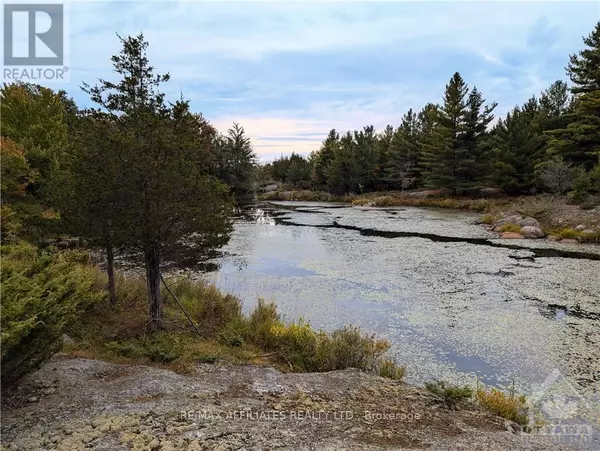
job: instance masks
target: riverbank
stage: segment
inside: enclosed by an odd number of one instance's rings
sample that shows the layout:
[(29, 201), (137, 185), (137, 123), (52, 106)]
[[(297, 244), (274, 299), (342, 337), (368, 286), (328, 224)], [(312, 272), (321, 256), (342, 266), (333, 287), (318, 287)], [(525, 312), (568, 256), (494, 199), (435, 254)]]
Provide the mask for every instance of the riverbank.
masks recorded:
[[(450, 197), (440, 190), (409, 192), (376, 192), (359, 195), (333, 196), (328, 193), (305, 190), (297, 191), (275, 191), (259, 195), (259, 200), (282, 201), (312, 201), (349, 203), (355, 206), (378, 207), (384, 208), (408, 206), (412, 207), (452, 209), (482, 213), (481, 222), (493, 229), (501, 219), (519, 216), (520, 219), (534, 218), (543, 234), (538, 236), (530, 234), (524, 238), (547, 238), (553, 241), (565, 240), (566, 243), (583, 243), (600, 244), (600, 203), (594, 203), (593, 199), (583, 206), (571, 204), (566, 196), (554, 196), (545, 194), (533, 196), (505, 197), (493, 190), (483, 191), (480, 198)], [(501, 238), (503, 232), (519, 233), (516, 228), (501, 230), (495, 230)], [(504, 235), (508, 239), (521, 238), (514, 235)], [(518, 225), (518, 220), (511, 223)]]
[(355, 370), (302, 374), (284, 374), (272, 368), (246, 365), (220, 365), (198, 364), (191, 373), (183, 375), (167, 370), (145, 366), (119, 365), (98, 360), (78, 359), (57, 355), (37, 372), (27, 377), (16, 391), (4, 395), (2, 438), (5, 449), (68, 450), (226, 450), (245, 449), (336, 450), (413, 449), (448, 450), (563, 450), (586, 449), (566, 445), (538, 435), (521, 433), (516, 425), (472, 405), (456, 410), (443, 407), (425, 390)]

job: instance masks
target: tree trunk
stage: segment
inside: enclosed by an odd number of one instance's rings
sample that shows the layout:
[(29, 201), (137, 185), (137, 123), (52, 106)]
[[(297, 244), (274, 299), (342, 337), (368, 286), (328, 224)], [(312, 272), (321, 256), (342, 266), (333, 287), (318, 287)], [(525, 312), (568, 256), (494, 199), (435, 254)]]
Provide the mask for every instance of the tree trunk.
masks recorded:
[(115, 283), (114, 268), (114, 257), (112, 241), (107, 237), (105, 244), (106, 244), (107, 264), (108, 286), (109, 297), (111, 304), (115, 304), (117, 300)]
[(162, 317), (162, 304), (160, 294), (160, 283), (161, 279), (160, 266), (160, 254), (159, 247), (154, 244), (147, 246), (145, 252), (145, 261), (148, 292), (150, 321), (149, 326), (150, 331), (156, 331), (160, 329)]

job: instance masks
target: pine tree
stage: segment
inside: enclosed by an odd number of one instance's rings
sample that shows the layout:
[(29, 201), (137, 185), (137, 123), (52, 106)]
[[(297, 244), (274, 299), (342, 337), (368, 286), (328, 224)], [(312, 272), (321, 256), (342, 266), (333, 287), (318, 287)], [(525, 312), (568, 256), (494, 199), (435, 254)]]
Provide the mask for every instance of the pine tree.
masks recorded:
[(420, 147), (418, 142), (420, 129), (417, 115), (410, 109), (403, 117), (401, 124), (394, 134), (391, 141), (390, 146), (388, 163), (386, 168), (387, 176), (387, 180), (395, 189), (406, 189), (412, 187), (417, 183), (419, 176), (419, 159)]
[(466, 186), (461, 178), (465, 171), (465, 164), (468, 151), (460, 139), (466, 130), (465, 118), (467, 110), (467, 103), (468, 87), (457, 71), (446, 86), (443, 106), (428, 112), (433, 115), (430, 119), (435, 123), (428, 135), (424, 136), (422, 143), (422, 152), (423, 162), (428, 171), (425, 174), (426, 186), (432, 188), (444, 188), (449, 189), (455, 194)]
[(340, 137), (338, 132), (334, 129), (331, 129), (327, 137), (323, 142), (320, 148), (312, 158), (312, 177), (314, 182), (319, 186), (325, 186), (327, 183), (327, 169), (333, 159), (339, 150), (340, 142)]
[(460, 176), (464, 187), (472, 186), (483, 183), (488, 173), (488, 166), (489, 162), (484, 141), (487, 134), (487, 127), (494, 118), (493, 111), (496, 108), (497, 102), (484, 107), (485, 99), (475, 86), (470, 93), (467, 102), (467, 107), (465, 117), (465, 131), (461, 138), (460, 146), (464, 146), (465, 150), (465, 160), (461, 163), (462, 168)]
[(492, 131), (488, 143), (490, 147), (490, 181), (509, 193), (514, 194), (526, 194), (535, 188), (536, 182), (535, 171), (537, 166), (544, 160), (545, 152), (543, 136), (536, 123), (539, 112), (537, 99), (532, 98), (522, 107), (516, 107), (497, 123)]
[[(91, 145), (83, 148), (83, 156), (89, 159), (88, 153), (101, 155), (105, 161), (99, 159), (97, 171), (108, 171), (107, 179), (111, 180), (110, 186), (119, 191), (106, 193), (107, 198), (115, 202), (110, 211), (99, 211), (99, 215), (109, 215), (114, 238), (122, 245), (137, 250), (143, 255), (148, 287), (150, 330), (158, 330), (161, 326), (163, 306), (161, 297), (162, 263), (164, 258), (178, 255), (182, 248), (192, 247), (197, 255), (227, 242), (231, 228), (230, 212), (233, 211), (228, 187), (207, 173), (206, 159), (210, 157), (214, 135), (209, 133), (198, 115), (190, 113), (188, 101), (180, 100), (168, 105), (159, 89), (161, 84), (169, 79), (169, 75), (156, 75), (146, 56), (147, 42), (140, 36), (121, 38), (122, 52), (112, 57), (115, 72), (121, 76), (121, 80), (115, 83), (103, 80), (95, 88), (84, 84), (84, 89), (103, 111), (93, 113), (92, 117), (96, 122), (105, 117), (110, 118), (111, 143), (98, 150), (96, 140), (90, 140)], [(93, 185), (85, 192), (90, 194), (90, 200), (95, 201)], [(106, 198), (101, 198), (99, 206), (105, 205)]]
[(600, 160), (600, 20), (590, 35), (582, 39), (587, 47), (578, 54), (571, 55), (567, 68), (567, 72), (573, 84), (571, 91), (574, 97), (572, 121), (565, 127), (549, 131), (549, 153), (562, 156), (569, 162), (591, 169)]

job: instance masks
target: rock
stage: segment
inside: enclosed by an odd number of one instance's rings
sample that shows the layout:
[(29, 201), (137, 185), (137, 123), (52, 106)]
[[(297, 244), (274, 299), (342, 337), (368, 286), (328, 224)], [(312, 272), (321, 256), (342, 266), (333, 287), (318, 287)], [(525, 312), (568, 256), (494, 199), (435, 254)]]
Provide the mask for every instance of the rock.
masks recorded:
[(522, 227), (526, 227), (531, 226), (535, 227), (540, 228), (540, 224), (536, 219), (532, 218), (526, 218), (519, 221), (519, 225)]
[(73, 339), (66, 334), (63, 334), (62, 337), (63, 344), (69, 345), (73, 345), (75, 342)]
[(522, 217), (518, 215), (511, 215), (503, 218), (496, 222), (492, 228), (495, 231), (504, 225), (511, 224), (517, 224), (517, 226), (522, 219)]
[(595, 230), (589, 229), (585, 229), (581, 231), (582, 234), (586, 234), (590, 235), (596, 232), (593, 231)]
[(525, 237), (519, 233), (511, 232), (504, 232), (501, 234), (501, 238), (504, 239), (524, 239)]
[(504, 426), (507, 431), (513, 434), (517, 435), (521, 433), (522, 429), (520, 425), (515, 422), (509, 420), (505, 420), (504, 422)]
[(574, 229), (574, 230), (578, 231), (582, 231), (586, 229), (586, 227), (582, 224), (577, 225)]
[(557, 236), (553, 235), (550, 235), (546, 238), (550, 241), (558, 241), (561, 239)]
[(532, 226), (524, 226), (526, 227), (522, 227), (521, 232), (520, 232), (524, 237), (529, 238), (543, 238), (545, 235), (543, 231), (538, 227)]
[(33, 403), (35, 403), (39, 401), (39, 398), (35, 396), (31, 396), (33, 397), (28, 398), (28, 402)]
[(566, 238), (559, 241), (562, 243), (569, 244), (578, 244), (578, 241), (576, 239)]

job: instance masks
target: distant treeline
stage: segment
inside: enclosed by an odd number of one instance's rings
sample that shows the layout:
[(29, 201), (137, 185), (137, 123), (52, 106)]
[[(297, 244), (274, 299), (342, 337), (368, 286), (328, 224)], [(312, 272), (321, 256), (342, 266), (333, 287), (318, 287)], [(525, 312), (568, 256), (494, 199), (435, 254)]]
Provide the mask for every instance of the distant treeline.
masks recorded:
[(262, 179), (270, 178), (286, 183), (330, 191), (337, 194), (425, 188), (450, 190), (454, 194), (470, 193), (482, 187), (498, 187), (510, 194), (528, 194), (543, 190), (560, 193), (572, 191), (575, 197), (583, 198), (590, 192), (600, 192), (600, 21), (592, 33), (584, 39), (586, 48), (569, 59), (566, 71), (572, 83), (570, 87), (564, 81), (556, 81), (538, 96), (533, 96), (521, 106), (516, 106), (504, 117), (494, 121), (495, 103), (487, 103), (482, 94), (476, 87), (470, 88), (458, 72), (447, 83), (441, 104), (427, 104), (419, 111), (408, 110), (398, 127), (390, 125), (378, 133), (372, 125), (342, 134), (332, 129), (319, 149), (306, 158), (297, 154), (282, 157), (263, 167)]

